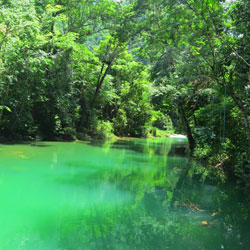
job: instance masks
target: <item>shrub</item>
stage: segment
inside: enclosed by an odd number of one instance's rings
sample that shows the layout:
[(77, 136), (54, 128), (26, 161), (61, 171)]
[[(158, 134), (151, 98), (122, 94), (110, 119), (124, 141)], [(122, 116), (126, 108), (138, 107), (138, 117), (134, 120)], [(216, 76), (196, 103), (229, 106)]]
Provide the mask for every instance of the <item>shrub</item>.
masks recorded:
[(102, 140), (107, 139), (111, 139), (115, 138), (115, 136), (113, 132), (114, 131), (112, 122), (107, 121), (98, 121), (97, 127), (95, 133), (93, 137), (95, 139), (100, 139)]

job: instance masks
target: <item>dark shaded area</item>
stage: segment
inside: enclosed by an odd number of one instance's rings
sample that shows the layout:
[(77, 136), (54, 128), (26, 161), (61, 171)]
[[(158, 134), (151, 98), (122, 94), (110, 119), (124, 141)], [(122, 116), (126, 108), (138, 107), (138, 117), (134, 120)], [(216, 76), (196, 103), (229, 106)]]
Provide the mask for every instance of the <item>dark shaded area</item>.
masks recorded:
[(40, 148), (45, 147), (51, 147), (51, 145), (45, 144), (32, 143), (28, 144), (33, 147), (42, 147)]

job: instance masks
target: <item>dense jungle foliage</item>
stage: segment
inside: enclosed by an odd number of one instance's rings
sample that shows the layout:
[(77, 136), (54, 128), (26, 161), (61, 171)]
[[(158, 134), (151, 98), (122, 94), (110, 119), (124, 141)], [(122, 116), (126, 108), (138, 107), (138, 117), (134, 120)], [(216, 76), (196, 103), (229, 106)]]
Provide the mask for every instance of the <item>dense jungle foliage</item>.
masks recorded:
[(248, 0), (223, 1), (209, 0), (200, 1), (190, 0), (116, 0), (1, 0), (0, 7), (0, 140), (64, 140), (98, 138), (108, 138), (114, 135), (136, 137), (160, 135), (161, 130), (186, 134), (193, 156), (205, 162), (219, 173), (228, 172), (238, 177), (239, 182), (245, 186), (246, 190), (250, 188), (250, 122), (250, 4)]

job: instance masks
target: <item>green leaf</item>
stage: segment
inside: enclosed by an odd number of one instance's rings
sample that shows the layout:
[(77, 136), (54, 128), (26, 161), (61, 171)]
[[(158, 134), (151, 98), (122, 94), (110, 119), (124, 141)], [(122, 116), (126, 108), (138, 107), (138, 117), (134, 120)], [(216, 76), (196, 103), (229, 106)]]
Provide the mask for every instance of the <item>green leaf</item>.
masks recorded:
[(0, 110), (4, 110), (4, 109), (8, 111), (9, 112), (13, 112), (11, 110), (8, 106), (2, 105), (0, 106)]

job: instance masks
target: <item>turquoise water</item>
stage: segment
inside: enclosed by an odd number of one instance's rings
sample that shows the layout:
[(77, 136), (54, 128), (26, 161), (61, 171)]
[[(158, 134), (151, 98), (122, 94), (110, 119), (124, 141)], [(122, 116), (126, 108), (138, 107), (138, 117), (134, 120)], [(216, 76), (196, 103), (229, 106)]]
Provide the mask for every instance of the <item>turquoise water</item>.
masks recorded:
[(250, 231), (249, 210), (240, 193), (236, 191), (233, 185), (222, 186), (202, 182), (199, 176), (194, 174), (197, 166), (188, 160), (183, 149), (187, 142), (183, 139), (172, 139), (149, 139), (121, 140), (110, 142), (77, 142), (71, 143), (41, 142), (28, 145), (0, 145), (0, 250), (15, 250), (19, 249), (38, 250), (80, 250), (125, 249), (132, 250), (155, 249), (195, 249), (250, 249)]

